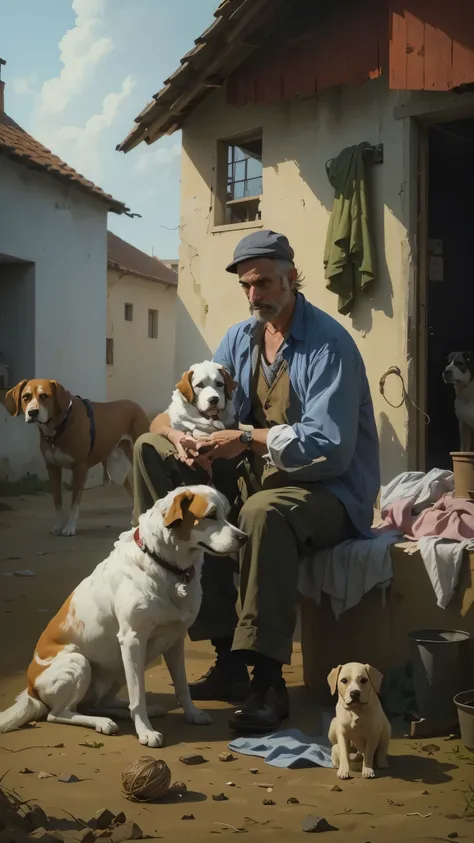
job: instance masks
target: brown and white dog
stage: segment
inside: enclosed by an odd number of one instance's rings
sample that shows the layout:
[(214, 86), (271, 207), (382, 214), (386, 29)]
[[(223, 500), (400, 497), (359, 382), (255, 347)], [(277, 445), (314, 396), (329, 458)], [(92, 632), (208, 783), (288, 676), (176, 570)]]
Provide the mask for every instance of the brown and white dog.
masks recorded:
[[(210, 724), (210, 715), (196, 708), (191, 698), (185, 672), (184, 641), (188, 629), (197, 616), (201, 602), (201, 571), (204, 552), (223, 557), (239, 551), (248, 537), (227, 521), (229, 504), (222, 494), (207, 486), (178, 487), (139, 517), (139, 526), (121, 534), (110, 554), (71, 594), (40, 636), (27, 672), (27, 686), (10, 708), (0, 714), (0, 733), (16, 729), (27, 723), (45, 718), (50, 722), (88, 727), (108, 736), (118, 730), (114, 719), (131, 717), (140, 743), (150, 747), (161, 747), (163, 735), (153, 729), (149, 718), (164, 713), (157, 707), (147, 708), (145, 692), (145, 668), (163, 653), (179, 700), (189, 723)], [(128, 702), (115, 696), (125, 683), (128, 691)]]
[[(107, 468), (110, 477), (117, 482), (123, 482), (129, 492), (127, 476), (132, 463), (133, 444), (138, 437), (149, 430), (149, 421), (143, 409), (137, 404), (128, 400), (100, 403), (86, 401), (77, 396), (73, 396), (56, 380), (37, 379), (29, 380), (24, 379), (6, 394), (5, 404), (7, 411), (14, 417), (23, 412), (25, 423), (38, 425), (40, 433), (40, 448), (46, 464), (56, 515), (52, 532), (56, 535), (71, 536), (75, 535), (80, 503), (89, 469), (99, 464)], [(68, 515), (63, 512), (62, 497), (62, 469), (70, 469), (72, 473), (72, 498)], [(121, 454), (122, 465), (117, 466)]]
[(217, 363), (210, 361), (205, 361), (201, 363), (192, 365), (190, 369), (183, 374), (173, 393), (171, 402), (167, 412), (171, 425), (174, 429), (189, 433), (196, 438), (203, 438), (211, 434), (215, 431), (233, 427), (235, 423), (235, 414), (232, 403), (232, 394), (237, 385), (226, 370)]
[(460, 436), (460, 451), (472, 451), (474, 447), (474, 355), (469, 352), (454, 352), (448, 356), (448, 362), (443, 372), (443, 380), (454, 387), (455, 393), (455, 412), (459, 422)]

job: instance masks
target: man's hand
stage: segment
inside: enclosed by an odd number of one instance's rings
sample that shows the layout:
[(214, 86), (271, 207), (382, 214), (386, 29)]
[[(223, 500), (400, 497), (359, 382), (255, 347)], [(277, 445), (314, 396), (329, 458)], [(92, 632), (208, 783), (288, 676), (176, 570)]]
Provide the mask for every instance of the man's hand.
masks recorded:
[(177, 453), (177, 458), (192, 468), (197, 454), (198, 442), (192, 436), (181, 431), (175, 430), (171, 428), (167, 432), (167, 438), (176, 449)]
[(233, 459), (246, 450), (246, 445), (240, 441), (241, 430), (223, 430), (214, 432), (205, 440), (199, 440), (197, 447), (198, 453), (202, 453), (212, 461), (219, 459)]

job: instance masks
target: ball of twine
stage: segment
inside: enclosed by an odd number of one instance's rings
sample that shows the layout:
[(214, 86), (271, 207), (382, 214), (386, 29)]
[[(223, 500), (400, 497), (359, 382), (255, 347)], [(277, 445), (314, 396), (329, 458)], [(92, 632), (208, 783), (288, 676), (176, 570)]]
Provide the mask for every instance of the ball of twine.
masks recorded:
[(149, 802), (157, 800), (164, 796), (169, 788), (171, 780), (171, 774), (170, 770), (165, 762), (149, 756), (143, 756), (132, 762), (124, 771), (122, 775), (122, 783), (125, 795), (129, 800), (140, 802)]

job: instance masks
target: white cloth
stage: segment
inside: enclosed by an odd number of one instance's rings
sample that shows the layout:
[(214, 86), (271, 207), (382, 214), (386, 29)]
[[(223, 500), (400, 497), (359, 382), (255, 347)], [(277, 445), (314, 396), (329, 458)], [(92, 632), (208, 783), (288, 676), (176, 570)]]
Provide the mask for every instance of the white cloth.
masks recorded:
[(395, 531), (390, 533), (384, 533), (371, 539), (358, 539), (345, 541), (331, 548), (319, 552), (301, 563), (298, 588), (301, 594), (320, 603), (322, 591), (330, 595), (332, 609), (336, 617), (359, 603), (363, 596), (375, 586), (384, 587), (388, 586), (392, 578), (392, 566), (390, 546), (399, 539), (399, 534)]
[[(390, 546), (402, 538), (402, 534), (394, 530), (382, 533), (375, 532), (372, 539), (357, 539), (344, 542), (333, 548), (318, 552), (311, 558), (305, 559), (300, 565), (299, 588), (300, 593), (320, 603), (322, 591), (330, 595), (332, 608), (336, 617), (348, 609), (358, 604), (365, 594), (376, 586), (385, 589), (389, 584), (393, 576)], [(436, 595), (437, 605), (444, 609), (450, 602), (457, 584), (465, 549), (474, 549), (474, 541), (458, 542), (450, 541), (437, 536), (423, 538), (411, 544), (409, 552), (419, 551)], [(454, 491), (454, 479), (451, 471), (434, 468), (429, 472), (403, 472), (381, 489), (381, 509), (403, 498), (413, 498), (415, 511), (420, 512), (440, 499), (443, 495)]]
[(444, 539), (438, 536), (432, 536), (419, 539), (417, 544), (436, 596), (438, 607), (445, 609), (451, 600), (457, 585), (465, 551), (474, 549), (474, 542), (470, 540), (459, 542)]
[(451, 471), (434, 468), (427, 473), (411, 471), (400, 474), (386, 485), (381, 488), (380, 507), (382, 511), (390, 504), (405, 498), (414, 498), (413, 510), (418, 513), (438, 500), (445, 494), (454, 491), (454, 477)]

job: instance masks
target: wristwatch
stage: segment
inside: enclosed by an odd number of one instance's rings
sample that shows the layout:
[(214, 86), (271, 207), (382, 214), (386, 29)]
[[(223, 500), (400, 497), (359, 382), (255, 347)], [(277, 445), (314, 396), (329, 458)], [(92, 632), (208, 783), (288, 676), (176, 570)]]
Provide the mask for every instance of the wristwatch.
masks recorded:
[(245, 445), (247, 449), (250, 449), (252, 444), (253, 438), (253, 431), (251, 430), (244, 430), (241, 434), (239, 438), (241, 443)]

